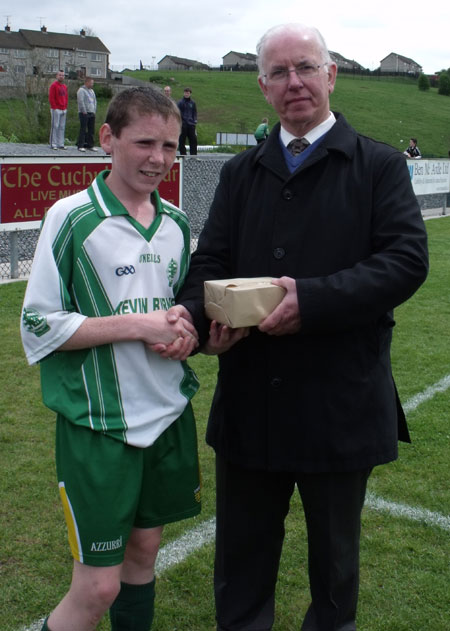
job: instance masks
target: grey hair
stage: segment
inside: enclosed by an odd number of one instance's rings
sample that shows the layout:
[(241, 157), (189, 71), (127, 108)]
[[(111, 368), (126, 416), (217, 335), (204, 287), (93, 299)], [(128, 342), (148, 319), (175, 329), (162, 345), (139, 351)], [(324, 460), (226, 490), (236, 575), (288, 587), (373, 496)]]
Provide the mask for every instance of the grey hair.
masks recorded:
[(266, 46), (269, 40), (283, 32), (288, 32), (300, 34), (310, 33), (316, 41), (319, 46), (320, 52), (322, 59), (322, 63), (327, 64), (332, 63), (332, 61), (325, 40), (317, 28), (308, 26), (298, 23), (288, 23), (275, 26), (269, 29), (260, 39), (256, 47), (259, 76), (262, 78), (264, 74), (264, 56)]

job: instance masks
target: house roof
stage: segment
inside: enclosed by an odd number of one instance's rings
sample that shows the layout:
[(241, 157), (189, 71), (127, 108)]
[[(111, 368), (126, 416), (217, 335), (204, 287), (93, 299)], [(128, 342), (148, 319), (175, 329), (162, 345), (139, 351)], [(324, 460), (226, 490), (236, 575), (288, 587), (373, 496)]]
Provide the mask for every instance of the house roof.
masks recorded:
[(45, 31), (36, 31), (24, 29), (19, 29), (19, 33), (23, 36), (28, 44), (32, 47), (42, 47), (69, 50), (81, 50), (91, 52), (111, 53), (98, 37), (88, 36), (83, 36), (80, 34), (74, 34), (56, 33)]
[(14, 32), (5, 30), (0, 32), (0, 48), (26, 49), (30, 49), (30, 47), (24, 38), (19, 32)]
[(408, 58), (402, 55), (392, 52), (391, 53), (381, 60), (380, 63), (381, 63), (387, 59), (392, 55), (396, 57), (400, 60), (406, 63), (413, 64), (421, 68), (420, 64), (419, 64), (410, 58)]
[(234, 51), (229, 51), (222, 59), (231, 54), (233, 54), (243, 59), (256, 63), (257, 58), (257, 54), (247, 53), (242, 53)]
[(363, 67), (359, 63), (354, 60), (350, 60), (339, 53), (330, 50), (329, 53), (333, 60), (337, 62), (338, 61), (349, 64), (354, 67), (362, 69)]
[(195, 66), (203, 68), (210, 68), (205, 64), (198, 61), (185, 58), (181, 58), (176, 56), (170, 55), (165, 55), (158, 63), (159, 65), (163, 60), (168, 59), (172, 60), (176, 64), (180, 65), (189, 66), (187, 67)]

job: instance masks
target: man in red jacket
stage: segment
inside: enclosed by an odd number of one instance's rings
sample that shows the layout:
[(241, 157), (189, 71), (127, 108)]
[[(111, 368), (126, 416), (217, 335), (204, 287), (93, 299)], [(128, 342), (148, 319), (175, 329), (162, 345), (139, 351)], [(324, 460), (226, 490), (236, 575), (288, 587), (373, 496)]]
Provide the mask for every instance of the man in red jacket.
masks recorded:
[(49, 100), (51, 111), (50, 145), (52, 149), (65, 149), (64, 142), (67, 106), (68, 106), (68, 91), (67, 87), (64, 83), (65, 75), (64, 71), (60, 70), (56, 74), (56, 80), (50, 85), (49, 92)]

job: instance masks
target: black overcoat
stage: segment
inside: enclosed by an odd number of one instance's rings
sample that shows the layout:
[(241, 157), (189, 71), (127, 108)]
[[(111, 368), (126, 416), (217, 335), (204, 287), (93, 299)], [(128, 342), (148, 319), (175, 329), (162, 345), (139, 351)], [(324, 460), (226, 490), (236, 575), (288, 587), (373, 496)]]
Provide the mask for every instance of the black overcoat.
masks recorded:
[(266, 142), (231, 159), (224, 165), (209, 216), (192, 259), (190, 272), (179, 299), (190, 310), (203, 338), (207, 327), (203, 310), (203, 281), (209, 279), (268, 276), (296, 278), (302, 328), (298, 334), (274, 337), (252, 328), (250, 336), (219, 357), (219, 374), (207, 431), (207, 441), (218, 453), (238, 464), (254, 469), (313, 472), (357, 470), (396, 459), (398, 438), (408, 439), (406, 424), (397, 396), (390, 365), (390, 345), (394, 325), (392, 309), (409, 298), (423, 282), (428, 271), (426, 232), (403, 155), (391, 147), (358, 134), (338, 113), (337, 121), (321, 143), (292, 175), (288, 172), (279, 142), (279, 124), (275, 127)]

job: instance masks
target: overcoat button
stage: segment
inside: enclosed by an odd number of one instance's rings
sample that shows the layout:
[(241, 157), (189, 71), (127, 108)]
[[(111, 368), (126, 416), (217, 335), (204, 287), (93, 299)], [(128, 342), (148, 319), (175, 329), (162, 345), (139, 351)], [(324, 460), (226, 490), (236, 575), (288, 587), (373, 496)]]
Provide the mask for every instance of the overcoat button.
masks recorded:
[(280, 387), (282, 383), (282, 379), (279, 377), (274, 377), (270, 382), (272, 387), (274, 388), (278, 388)]
[(283, 198), (288, 201), (289, 201), (293, 198), (293, 194), (291, 190), (287, 189), (286, 188), (283, 192)]
[(282, 248), (275, 248), (273, 252), (274, 257), (279, 260), (280, 259), (282, 259), (285, 255), (285, 250)]

